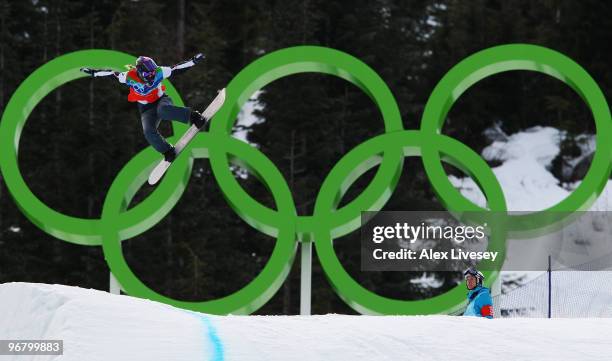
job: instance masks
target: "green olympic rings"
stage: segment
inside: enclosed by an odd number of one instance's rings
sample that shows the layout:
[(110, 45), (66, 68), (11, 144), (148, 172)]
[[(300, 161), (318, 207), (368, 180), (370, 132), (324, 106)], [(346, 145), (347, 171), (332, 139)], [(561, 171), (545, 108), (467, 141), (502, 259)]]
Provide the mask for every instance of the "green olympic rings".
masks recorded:
[[(2, 116), (0, 127), (0, 169), (4, 177), (9, 191), (18, 206), (30, 221), (47, 233), (53, 236), (66, 241), (84, 245), (100, 245), (102, 240), (100, 232), (100, 220), (79, 218), (62, 214), (50, 208), (34, 195), (25, 182), (18, 167), (18, 150), (21, 133), (26, 121), (34, 107), (49, 93), (56, 88), (70, 81), (84, 76), (79, 70), (85, 63), (93, 67), (113, 67), (118, 69), (122, 68), (124, 64), (134, 62), (134, 57), (119, 52), (106, 50), (86, 50), (75, 52), (56, 58), (42, 66), (29, 76), (17, 89), (9, 101)], [(179, 104), (183, 104), (174, 87), (167, 83), (168, 94)], [(150, 153), (151, 161), (154, 154)]]
[[(279, 177), (268, 158), (264, 157), (262, 153), (250, 151), (252, 147), (243, 142), (231, 137), (213, 137), (209, 134), (200, 134), (201, 138), (191, 147), (194, 157), (199, 152), (216, 149), (230, 149), (233, 154), (239, 157), (249, 168), (256, 169), (261, 177), (277, 187), (271, 189), (276, 203), (283, 212), (279, 212), (279, 228), (276, 234), (277, 240), (270, 258), (264, 268), (247, 286), (232, 294), (216, 300), (197, 302), (180, 301), (156, 293), (139, 280), (129, 267), (123, 256), (120, 242), (127, 236), (121, 233), (126, 223), (124, 219), (125, 210), (135, 192), (130, 190), (128, 198), (124, 197), (125, 189), (137, 190), (145, 183), (151, 168), (158, 159), (145, 157), (146, 150), (142, 152), (125, 167), (113, 183), (103, 208), (102, 221), (105, 226), (102, 230), (104, 255), (113, 273), (121, 285), (122, 289), (131, 295), (166, 303), (178, 307), (214, 314), (247, 314), (252, 313), (268, 301), (280, 287), (288, 274), (296, 252), (295, 232), (290, 212), (295, 209), (290, 193), (283, 187)], [(190, 172), (186, 172), (187, 163), (192, 161), (191, 157), (182, 155), (176, 160), (178, 166), (173, 166), (160, 184), (169, 193), (178, 184), (177, 199), (184, 190), (189, 179)], [(164, 214), (156, 217), (162, 218), (174, 205), (175, 201), (170, 205), (163, 204)], [(141, 209), (150, 213), (153, 209), (151, 204)], [(156, 201), (161, 203), (165, 199), (157, 197)], [(139, 218), (133, 216), (133, 222), (137, 222)], [(149, 227), (154, 223), (138, 226)], [(218, 183), (226, 180), (217, 179)], [(143, 164), (150, 164), (142, 168)], [(140, 162), (132, 164), (136, 160)]]
[[(602, 191), (610, 171), (611, 146), (600, 140), (610, 136), (610, 116), (607, 104), (598, 86), (580, 66), (561, 54), (534, 45), (514, 44), (495, 47), (470, 56), (456, 66), (441, 80), (428, 101), (419, 131), (404, 131), (397, 103), (387, 86), (371, 68), (352, 56), (329, 48), (302, 46), (280, 50), (260, 58), (241, 71), (228, 85), (226, 103), (213, 119), (210, 133), (200, 133), (148, 198), (129, 210), (128, 205), (159, 157), (150, 147), (139, 153), (120, 171), (107, 193), (101, 219), (81, 219), (60, 214), (47, 207), (32, 194), (20, 175), (17, 163), (18, 144), (21, 131), (32, 108), (54, 88), (79, 77), (78, 68), (82, 66), (116, 67), (134, 59), (129, 55), (107, 50), (80, 51), (59, 57), (35, 71), (17, 90), (9, 102), (0, 124), (0, 139), (10, 139), (14, 142), (0, 142), (0, 169), (17, 204), (30, 220), (49, 234), (67, 241), (90, 245), (102, 245), (106, 259), (113, 273), (127, 293), (189, 309), (216, 314), (250, 313), (267, 302), (283, 283), (295, 256), (297, 241), (314, 241), (322, 266), (335, 291), (352, 307), (363, 313), (382, 314), (444, 313), (454, 310), (463, 303), (464, 290), (457, 287), (442, 295), (424, 301), (405, 301), (385, 298), (363, 288), (344, 270), (333, 250), (333, 239), (348, 234), (359, 227), (360, 211), (380, 210), (389, 198), (399, 180), (405, 156), (422, 155), (426, 172), (440, 200), (454, 213), (483, 210), (463, 197), (450, 183), (439, 160), (453, 164), (474, 178), (485, 194), (489, 211), (506, 212), (506, 205), (502, 190), (493, 173), (482, 158), (460, 142), (439, 134), (448, 110), (463, 91), (484, 77), (507, 70), (537, 70), (565, 81), (583, 97), (593, 112), (597, 127), (597, 152), (587, 176), (578, 190), (551, 210), (582, 210)], [(262, 271), (244, 288), (226, 297), (204, 302), (188, 302), (171, 299), (152, 291), (135, 276), (123, 258), (121, 241), (145, 232), (162, 219), (174, 206), (184, 191), (190, 177), (193, 157), (208, 157), (217, 182), (230, 205), (243, 220), (260, 231), (277, 238), (271, 258)], [(255, 91), (278, 78), (302, 72), (319, 72), (338, 76), (363, 89), (380, 109), (386, 132), (361, 144), (344, 155), (323, 182), (312, 216), (298, 216), (288, 185), (277, 167), (259, 150), (231, 137), (230, 132), (239, 109)], [(229, 162), (246, 167), (271, 191), (275, 202), (275, 210), (260, 204), (243, 190), (230, 171)], [(366, 171), (377, 166), (377, 171), (372, 181), (360, 195), (340, 209), (336, 209), (349, 186)], [(548, 219), (535, 217), (539, 223), (509, 217), (508, 230), (525, 230), (549, 226)], [(506, 223), (494, 229), (489, 246), (503, 250), (506, 234)], [(176, 91), (167, 83), (170, 95), (178, 105), (182, 103)], [(496, 277), (497, 271), (487, 272), (489, 285)], [(185, 125), (175, 124), (177, 130), (185, 129)]]
[[(327, 48), (308, 46), (301, 46), (277, 51), (257, 60), (242, 70), (230, 83), (227, 88), (228, 97), (224, 106), (218, 113), (211, 125), (211, 136), (228, 137), (238, 113), (243, 105), (252, 94), (274, 80), (293, 74), (308, 72), (314, 72), (335, 75), (352, 83), (361, 89), (371, 98), (381, 111), (386, 132), (402, 131), (402, 123), (399, 109), (391, 92), (382, 79), (368, 66), (355, 58), (341, 52)], [(263, 206), (242, 189), (230, 171), (226, 154), (228, 148), (220, 148), (221, 152), (211, 147), (210, 156), (211, 166), (220, 186), (232, 207), (247, 222), (263, 232), (274, 236), (279, 227), (279, 214), (285, 214), (277, 203), (278, 212)], [(293, 208), (290, 215), (297, 220), (298, 238), (308, 240), (312, 232), (313, 222), (312, 217), (296, 217), (296, 212)], [(378, 187), (385, 186), (393, 172), (401, 171), (400, 158), (396, 157), (393, 162), (397, 165), (390, 167), (386, 165), (380, 169), (374, 182)], [(377, 200), (367, 191), (358, 198), (367, 200), (361, 209), (368, 209), (385, 203)], [(282, 177), (277, 168), (273, 166), (280, 183), (275, 187), (283, 187), (283, 192), (291, 198), (286, 181)], [(272, 191), (273, 185), (264, 181), (265, 185)], [(360, 219), (358, 210), (356, 219)]]
[[(444, 160), (472, 176), (483, 189), (491, 211), (506, 212), (506, 205), (502, 190), (493, 173), (484, 160), (468, 147), (452, 138), (440, 135), (429, 135), (416, 131), (400, 131), (402, 132), (387, 133), (370, 139), (354, 148), (337, 163), (323, 183), (315, 204), (315, 217), (326, 226), (316, 228), (314, 238), (318, 256), (326, 275), (340, 297), (355, 310), (368, 314), (421, 314), (431, 312), (443, 313), (456, 311), (460, 306), (456, 301), (465, 297), (465, 287), (456, 287), (441, 295), (424, 300), (408, 301), (386, 298), (368, 290), (353, 279), (342, 266), (333, 249), (332, 234), (329, 230), (334, 228), (335, 209), (342, 195), (338, 196), (338, 190), (349, 188), (350, 184), (344, 184), (346, 179), (355, 180), (369, 169), (363, 166), (363, 159), (371, 159), (383, 153), (383, 162), (388, 153), (395, 155), (399, 149), (403, 156), (417, 156), (423, 148), (431, 147), (445, 155)], [(497, 224), (492, 230), (488, 248), (500, 251), (500, 258), (495, 266), (486, 269), (501, 269), (501, 261), (504, 257), (506, 233), (504, 224)], [(446, 187), (447, 177), (445, 173), (433, 173), (429, 168), (425, 169), (437, 193), (457, 197), (462, 196), (455, 187)], [(498, 276), (498, 271), (484, 272), (488, 284), (492, 284)], [(371, 168), (377, 164), (368, 164)], [(387, 190), (381, 187), (383, 193)]]
[[(606, 99), (598, 85), (586, 71), (577, 63), (560, 53), (544, 47), (522, 44), (493, 47), (479, 52), (463, 60), (449, 71), (436, 86), (425, 107), (421, 123), (421, 131), (432, 134), (440, 133), (448, 112), (454, 103), (470, 86), (489, 76), (510, 70), (529, 70), (547, 74), (569, 85), (585, 102), (591, 111), (596, 125), (596, 151), (590, 167), (585, 177), (578, 187), (568, 197), (548, 209), (524, 215), (514, 215), (509, 217), (508, 224), (509, 231), (518, 234), (529, 235), (532, 231), (545, 228), (571, 212), (587, 210), (602, 191), (610, 175), (612, 152), (612, 127), (610, 111)], [(438, 172), (442, 171), (442, 164), (435, 159), (439, 156), (430, 149), (423, 151), (423, 161), (427, 167)], [(467, 199), (462, 197), (452, 200), (443, 200), (446, 207), (462, 209), (475, 206)]]

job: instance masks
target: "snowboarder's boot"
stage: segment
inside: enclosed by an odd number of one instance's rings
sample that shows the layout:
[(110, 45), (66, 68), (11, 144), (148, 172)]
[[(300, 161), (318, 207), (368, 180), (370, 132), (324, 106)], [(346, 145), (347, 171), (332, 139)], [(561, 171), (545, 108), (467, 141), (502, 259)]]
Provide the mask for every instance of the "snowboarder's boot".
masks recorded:
[(194, 125), (198, 128), (205, 131), (206, 129), (207, 121), (206, 117), (204, 117), (202, 113), (199, 112), (195, 110), (191, 112), (190, 119), (193, 125)]
[(163, 153), (165, 161), (171, 163), (176, 157), (176, 152), (174, 147), (171, 147), (169, 150)]

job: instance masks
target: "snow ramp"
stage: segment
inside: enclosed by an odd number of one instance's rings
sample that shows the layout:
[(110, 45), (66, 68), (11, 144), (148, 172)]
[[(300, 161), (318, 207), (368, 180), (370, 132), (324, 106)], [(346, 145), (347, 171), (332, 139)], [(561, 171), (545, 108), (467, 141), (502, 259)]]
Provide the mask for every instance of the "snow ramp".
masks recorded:
[(19, 340), (63, 340), (63, 355), (0, 355), (0, 360), (125, 361), (232, 360), (351, 360), (433, 360), (472, 361), (476, 359), (497, 360), (612, 360), (612, 319), (485, 319), (445, 316), (354, 316), (332, 315), (306, 316), (214, 316), (187, 311), (151, 301), (127, 296), (114, 295), (101, 291), (68, 286), (26, 283), (0, 283), (0, 339)]

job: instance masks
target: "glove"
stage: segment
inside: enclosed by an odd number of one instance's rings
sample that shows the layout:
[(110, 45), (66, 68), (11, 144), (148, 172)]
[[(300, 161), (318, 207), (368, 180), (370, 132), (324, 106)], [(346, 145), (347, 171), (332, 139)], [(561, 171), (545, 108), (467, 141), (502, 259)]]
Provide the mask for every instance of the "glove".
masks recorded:
[(196, 64), (200, 63), (206, 57), (201, 53), (199, 53), (194, 56), (193, 56), (191, 60)]
[(80, 68), (80, 72), (81, 71), (91, 76), (92, 77), (94, 76), (95, 70), (91, 69), (92, 68), (82, 67), (84, 68)]

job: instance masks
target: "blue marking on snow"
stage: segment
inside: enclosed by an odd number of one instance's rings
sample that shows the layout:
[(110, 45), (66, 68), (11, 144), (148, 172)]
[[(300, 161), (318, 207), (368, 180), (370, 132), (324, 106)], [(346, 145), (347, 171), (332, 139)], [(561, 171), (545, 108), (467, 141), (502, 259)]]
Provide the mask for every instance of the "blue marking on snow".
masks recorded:
[(180, 310), (186, 312), (198, 317), (201, 321), (203, 325), (204, 339), (207, 339), (211, 346), (212, 354), (209, 360), (212, 361), (221, 361), (225, 360), (224, 355), (224, 349), (222, 341), (217, 333), (216, 329), (211, 320), (207, 315), (198, 312), (187, 310)]
[(205, 326), (206, 330), (208, 331), (206, 336), (207, 336), (209, 340), (212, 345), (212, 357), (209, 359), (212, 361), (224, 361), (224, 352), (223, 345), (220, 338), (217, 333), (215, 328), (210, 319), (210, 318), (204, 315), (200, 315), (200, 317)]

